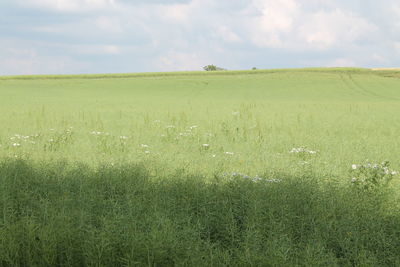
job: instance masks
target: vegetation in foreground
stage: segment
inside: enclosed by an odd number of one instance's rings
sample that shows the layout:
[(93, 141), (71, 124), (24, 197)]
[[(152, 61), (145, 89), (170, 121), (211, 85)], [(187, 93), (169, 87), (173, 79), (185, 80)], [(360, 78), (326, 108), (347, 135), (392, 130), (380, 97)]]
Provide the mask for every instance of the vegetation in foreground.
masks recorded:
[(354, 185), (322, 181), (311, 173), (298, 177), (282, 176), (282, 180), (251, 180), (239, 175), (216, 177), (209, 181), (180, 172), (168, 177), (154, 177), (141, 165), (107, 166), (91, 167), (83, 165), (69, 165), (65, 163), (39, 164), (14, 159), (1, 161), (0, 169), (0, 265), (5, 266), (239, 266), (400, 266), (400, 210), (398, 205), (393, 205), (393, 194), (388, 187), (376, 187), (372, 190), (364, 190)]

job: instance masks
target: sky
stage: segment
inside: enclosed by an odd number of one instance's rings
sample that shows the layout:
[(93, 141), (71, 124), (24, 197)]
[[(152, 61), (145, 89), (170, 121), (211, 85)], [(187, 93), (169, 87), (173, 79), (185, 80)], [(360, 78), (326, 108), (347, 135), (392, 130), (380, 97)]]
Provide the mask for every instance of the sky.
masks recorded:
[(39, 74), (117, 73), (140, 72), (201, 70), (204, 65), (212, 64), (231, 70), (283, 68), (316, 67), (400, 67), (400, 0), (168, 0), (0, 0), (0, 75)]

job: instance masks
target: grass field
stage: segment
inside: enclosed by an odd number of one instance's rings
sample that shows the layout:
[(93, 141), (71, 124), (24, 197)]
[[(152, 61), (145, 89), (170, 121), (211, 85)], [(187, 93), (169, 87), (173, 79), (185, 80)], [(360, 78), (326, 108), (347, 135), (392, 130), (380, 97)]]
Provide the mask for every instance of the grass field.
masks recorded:
[(399, 178), (400, 162), (400, 72), (393, 70), (344, 69), (317, 69), (158, 73), (61, 76), (12, 76), (0, 78), (0, 266), (80, 265), (171, 266), (400, 266), (400, 232)]

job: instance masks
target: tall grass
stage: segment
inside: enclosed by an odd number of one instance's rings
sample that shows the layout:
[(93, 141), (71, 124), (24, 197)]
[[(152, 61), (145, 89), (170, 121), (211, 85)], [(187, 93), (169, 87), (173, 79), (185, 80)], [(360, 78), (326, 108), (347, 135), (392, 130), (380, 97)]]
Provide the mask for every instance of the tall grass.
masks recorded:
[(202, 72), (63, 76), (0, 77), (0, 266), (262, 266), (399, 266), (400, 237), (399, 148), (400, 79), (396, 79), (398, 72), (360, 69), (303, 69), (206, 73)]
[(208, 181), (181, 171), (167, 177), (151, 175), (142, 165), (97, 166), (71, 165), (62, 162), (41, 164), (20, 160), (11, 159), (0, 162), (0, 265), (5, 266), (247, 266), (398, 266), (400, 262), (400, 210), (398, 205), (392, 205), (393, 195), (389, 189), (379, 189), (367, 192), (356, 190), (349, 184), (322, 181), (311, 173), (296, 177), (282, 173), (280, 182), (253, 181), (236, 176), (228, 177), (216, 176)]

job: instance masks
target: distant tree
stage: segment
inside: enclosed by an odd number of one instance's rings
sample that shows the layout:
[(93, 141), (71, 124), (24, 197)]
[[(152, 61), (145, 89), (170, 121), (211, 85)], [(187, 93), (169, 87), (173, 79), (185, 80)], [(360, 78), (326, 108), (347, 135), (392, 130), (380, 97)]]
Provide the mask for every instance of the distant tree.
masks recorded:
[(252, 70), (257, 70), (257, 68), (255, 67), (253, 67)]
[(206, 71), (220, 71), (225, 70), (225, 69), (218, 67), (214, 65), (206, 65), (208, 66), (205, 66), (202, 68)]

